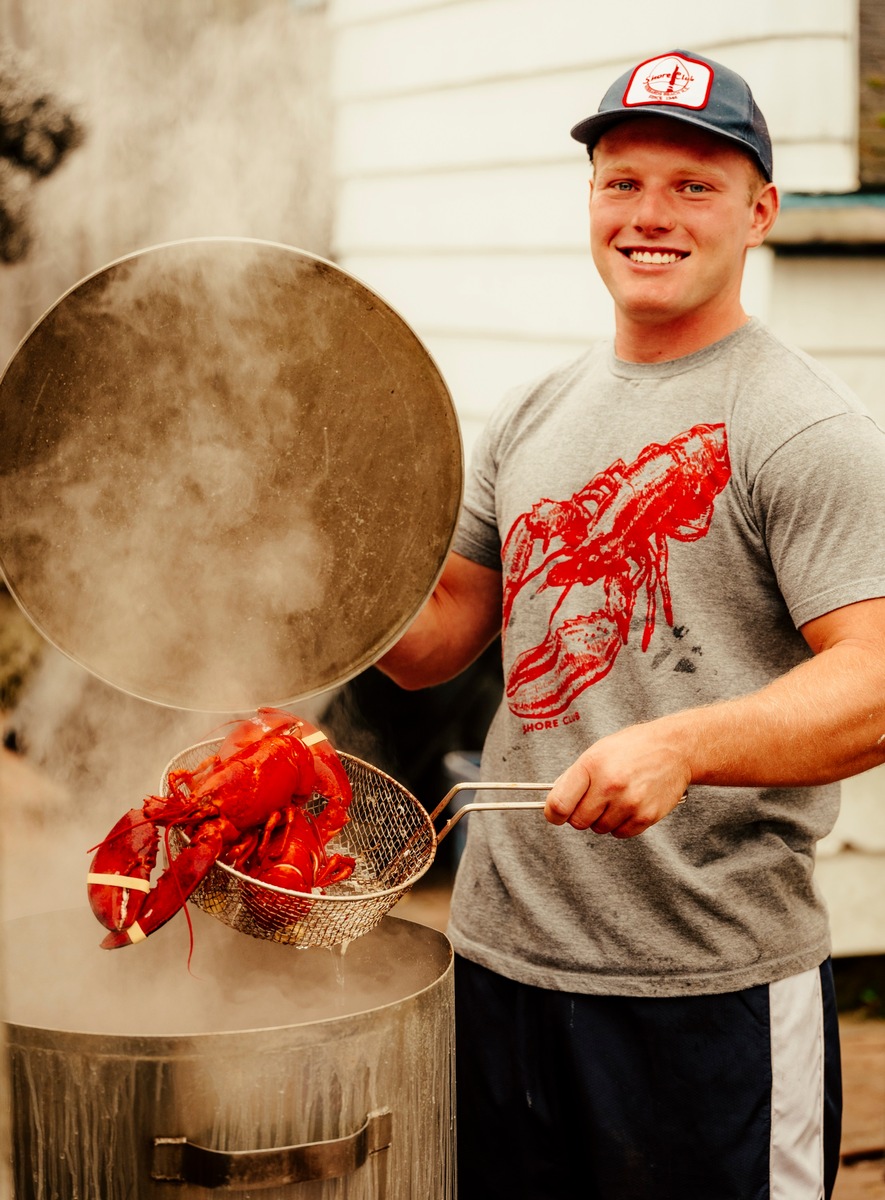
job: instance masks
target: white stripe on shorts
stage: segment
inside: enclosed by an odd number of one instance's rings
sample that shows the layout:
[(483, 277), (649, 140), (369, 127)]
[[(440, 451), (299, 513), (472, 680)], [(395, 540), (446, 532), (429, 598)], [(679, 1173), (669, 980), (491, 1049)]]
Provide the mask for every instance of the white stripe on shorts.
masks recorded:
[(822, 996), (819, 968), (814, 969), (769, 985), (772, 1080), (770, 1147), (770, 1200), (819, 1200), (824, 1194), (824, 1149), (823, 1126), (824, 1096), (824, 1041)]

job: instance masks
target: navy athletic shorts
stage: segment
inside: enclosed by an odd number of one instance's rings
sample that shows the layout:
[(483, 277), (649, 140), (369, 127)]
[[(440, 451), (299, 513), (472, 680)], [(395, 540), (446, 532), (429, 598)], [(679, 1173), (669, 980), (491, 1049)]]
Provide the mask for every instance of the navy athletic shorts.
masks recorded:
[(456, 962), (458, 1200), (802, 1200), (819, 1200), (832, 1194), (838, 1162), (841, 1119), (841, 1081), (837, 1016), (830, 963), (783, 981), (728, 994), (656, 999), (566, 993), (519, 984), (459, 957)]

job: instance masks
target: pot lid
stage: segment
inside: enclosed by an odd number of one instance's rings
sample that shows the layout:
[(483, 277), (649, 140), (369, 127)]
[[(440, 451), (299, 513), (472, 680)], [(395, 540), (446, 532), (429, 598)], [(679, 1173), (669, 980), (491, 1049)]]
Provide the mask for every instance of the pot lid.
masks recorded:
[(73, 287), (34, 325), (0, 379), (0, 563), (12, 594), (42, 635), (88, 670), (124, 692), (176, 708), (231, 712), (304, 699), (342, 683), (369, 665), (400, 636), (434, 588), (454, 535), (463, 478), (461, 438), (450, 395), (430, 356), (403, 319), (362, 283), (330, 263), (289, 246), (251, 240), (208, 238), (158, 245), (114, 262)]

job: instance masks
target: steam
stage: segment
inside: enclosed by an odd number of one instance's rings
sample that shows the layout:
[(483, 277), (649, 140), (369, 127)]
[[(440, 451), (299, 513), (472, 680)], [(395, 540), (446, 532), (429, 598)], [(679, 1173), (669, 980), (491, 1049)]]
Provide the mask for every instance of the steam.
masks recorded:
[[(306, 442), (298, 417), (313, 400), (325, 351), (308, 310), (293, 339), (291, 309), (272, 308), (256, 354), (256, 301), (267, 292), (250, 255), (220, 279), (205, 260), (192, 260), (185, 290), (174, 261), (141, 253), (147, 247), (214, 236), (268, 240), (328, 257), (331, 202), (324, 12), (300, 11), (287, 0), (148, 5), (92, 0), (87, 7), (33, 0), (16, 15), (15, 36), (76, 103), (89, 137), (40, 187), (32, 213), (35, 236), (26, 261), (0, 270), (0, 350), (9, 372), (31, 369), (58, 393), (52, 437), (20, 463), (8, 447), (8, 494), (17, 532), (10, 581), (28, 580), (30, 615), (95, 674), (47, 646), (8, 720), (23, 754), (1, 754), (3, 917), (81, 908), (97, 961), (113, 957), (97, 949), (102, 933), (84, 905), (88, 851), (123, 813), (157, 790), (165, 763), (182, 748), (213, 735), (248, 695), (268, 704), (285, 698), (268, 686), (285, 660), (297, 679), (299, 646), (315, 658), (317, 630), (305, 629), (305, 614), (322, 608), (325, 558), (318, 511), (355, 484), (335, 478), (335, 449), (348, 435), (358, 443), (366, 475), (377, 469), (373, 443), (348, 413)], [(100, 274), (69, 328), (61, 303), (54, 361), (12, 354), (29, 327), (78, 282), (126, 254), (135, 257), (117, 272)], [(123, 972), (149, 943), (174, 944), (186, 963), (186, 926), (178, 919), (143, 946), (117, 952)], [(248, 939), (229, 932), (218, 989), (248, 960)], [(384, 590), (371, 578), (339, 592), (356, 616)], [(92, 368), (83, 411), (62, 384), (84, 364)], [(362, 347), (352, 375), (384, 376)], [(295, 705), (297, 713), (318, 724), (323, 696)], [(267, 946), (295, 972), (295, 952)], [(381, 525), (375, 513), (360, 512), (358, 520)], [(49, 391), (37, 391), (32, 403), (49, 403)]]
[(328, 257), (330, 232), (330, 110), (327, 93), (327, 41), (324, 10), (300, 10), (288, 0), (254, 0), (247, 6), (216, 0), (204, 3), (132, 5), (113, 0), (89, 0), (89, 5), (59, 5), (56, 0), (31, 0), (0, 33), (35, 59), (63, 96), (70, 99), (89, 134), (81, 147), (35, 191), (30, 223), (34, 235), (26, 262), (0, 271), (0, 309), (5, 317), (0, 335), (0, 360), (6, 361), (29, 326), (71, 285), (116, 258), (164, 241), (215, 235), (260, 238), (292, 245)]
[[(185, 925), (134, 946), (111, 952), (94, 951), (96, 926), (89, 912), (60, 911), (24, 917), (8, 923), (7, 951), (11, 976), (8, 1020), (33, 1027), (126, 1036), (188, 1035), (305, 1024), (362, 1012), (404, 998), (432, 982), (446, 964), (446, 947), (437, 936), (396, 921), (352, 944), (344, 961), (340, 950), (297, 950), (241, 935), (194, 908), (195, 949), (190, 972)], [(51, 955), (35, 962), (34, 943), (42, 940), (52, 949)], [(237, 972), (230, 971), (231, 955), (236, 957)]]
[[(38, 465), (28, 461), (9, 490), (34, 518), (22, 520), (23, 551), (35, 573), (44, 569), (47, 512), (57, 524), (52, 547), (94, 545), (97, 559), (46, 562), (45, 589), (63, 598), (77, 627), (73, 636), (31, 612), (43, 632), (111, 682), (120, 681), (122, 663), (135, 659), (143, 693), (163, 703), (179, 703), (163, 683), (171, 657), (193, 675), (199, 636), (217, 637), (218, 652), (184, 704), (228, 710), (258, 694), (268, 703), (285, 699), (268, 684), (268, 659), (281, 652), (265, 634), (316, 603), (317, 546), (308, 511), (286, 512), (281, 501), (261, 512), (254, 465), (255, 433), (276, 428), (275, 448), (290, 456), (296, 443), (290, 419), (280, 421), (275, 356), (248, 344), (259, 287), (244, 276), (233, 308), (216, 309), (217, 280), (197, 279), (185, 313), (198, 309), (204, 346), (223, 352), (223, 381), (210, 360), (198, 374), (184, 333), (176, 358), (161, 359), (165, 321), (172, 329), (181, 316), (167, 280), (168, 310), (157, 317), (143, 272), (119, 273), (71, 338), (116, 332), (115, 348), (91, 378), (94, 393), (106, 391), (105, 424), (78, 446), (60, 445)], [(90, 0), (88, 11), (46, 0), (33, 0), (1, 34), (70, 100), (89, 136), (35, 193), (31, 222), (35, 236), (26, 262), (0, 270), (0, 350), (5, 360), (36, 319), (81, 279), (118, 258), (161, 243), (216, 235), (269, 240), (328, 255), (330, 224), (330, 150), (325, 13), (300, 10), (287, 0), (258, 0), (247, 6), (216, 0), (200, 4), (121, 5), (115, 0)], [(181, 639), (168, 614), (185, 591), (205, 618), (201, 632)], [(223, 579), (226, 552), (238, 552), (251, 594)], [(126, 361), (127, 351), (141, 356), (154, 373), (139, 398), (131, 386), (142, 360)], [(243, 633), (250, 647), (237, 664), (223, 658)], [(115, 328), (110, 307), (126, 314), (126, 329)]]

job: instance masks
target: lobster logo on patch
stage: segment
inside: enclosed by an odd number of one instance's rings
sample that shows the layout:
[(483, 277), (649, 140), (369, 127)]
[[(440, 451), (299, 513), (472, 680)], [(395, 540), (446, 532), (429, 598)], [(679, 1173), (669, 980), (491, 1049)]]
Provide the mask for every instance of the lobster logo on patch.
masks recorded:
[[(725, 425), (698, 424), (664, 444), (650, 443), (630, 465), (618, 459), (566, 501), (542, 500), (515, 521), (503, 546), (504, 594), (503, 626), (505, 639), (515, 603), (523, 589), (558, 591), (543, 642), (519, 654), (506, 676), (506, 698), (512, 714), (523, 717), (552, 717), (564, 712), (581, 693), (609, 673), (628, 637), (636, 600), (643, 589), (647, 600), (641, 650), (647, 651), (655, 626), (658, 591), (667, 624), (674, 625), (668, 578), (668, 538), (688, 543), (705, 537), (711, 525), (715, 500), (731, 477)], [(589, 587), (599, 582), (603, 589), (603, 605), (586, 614), (559, 617), (564, 602), (576, 586)]]

